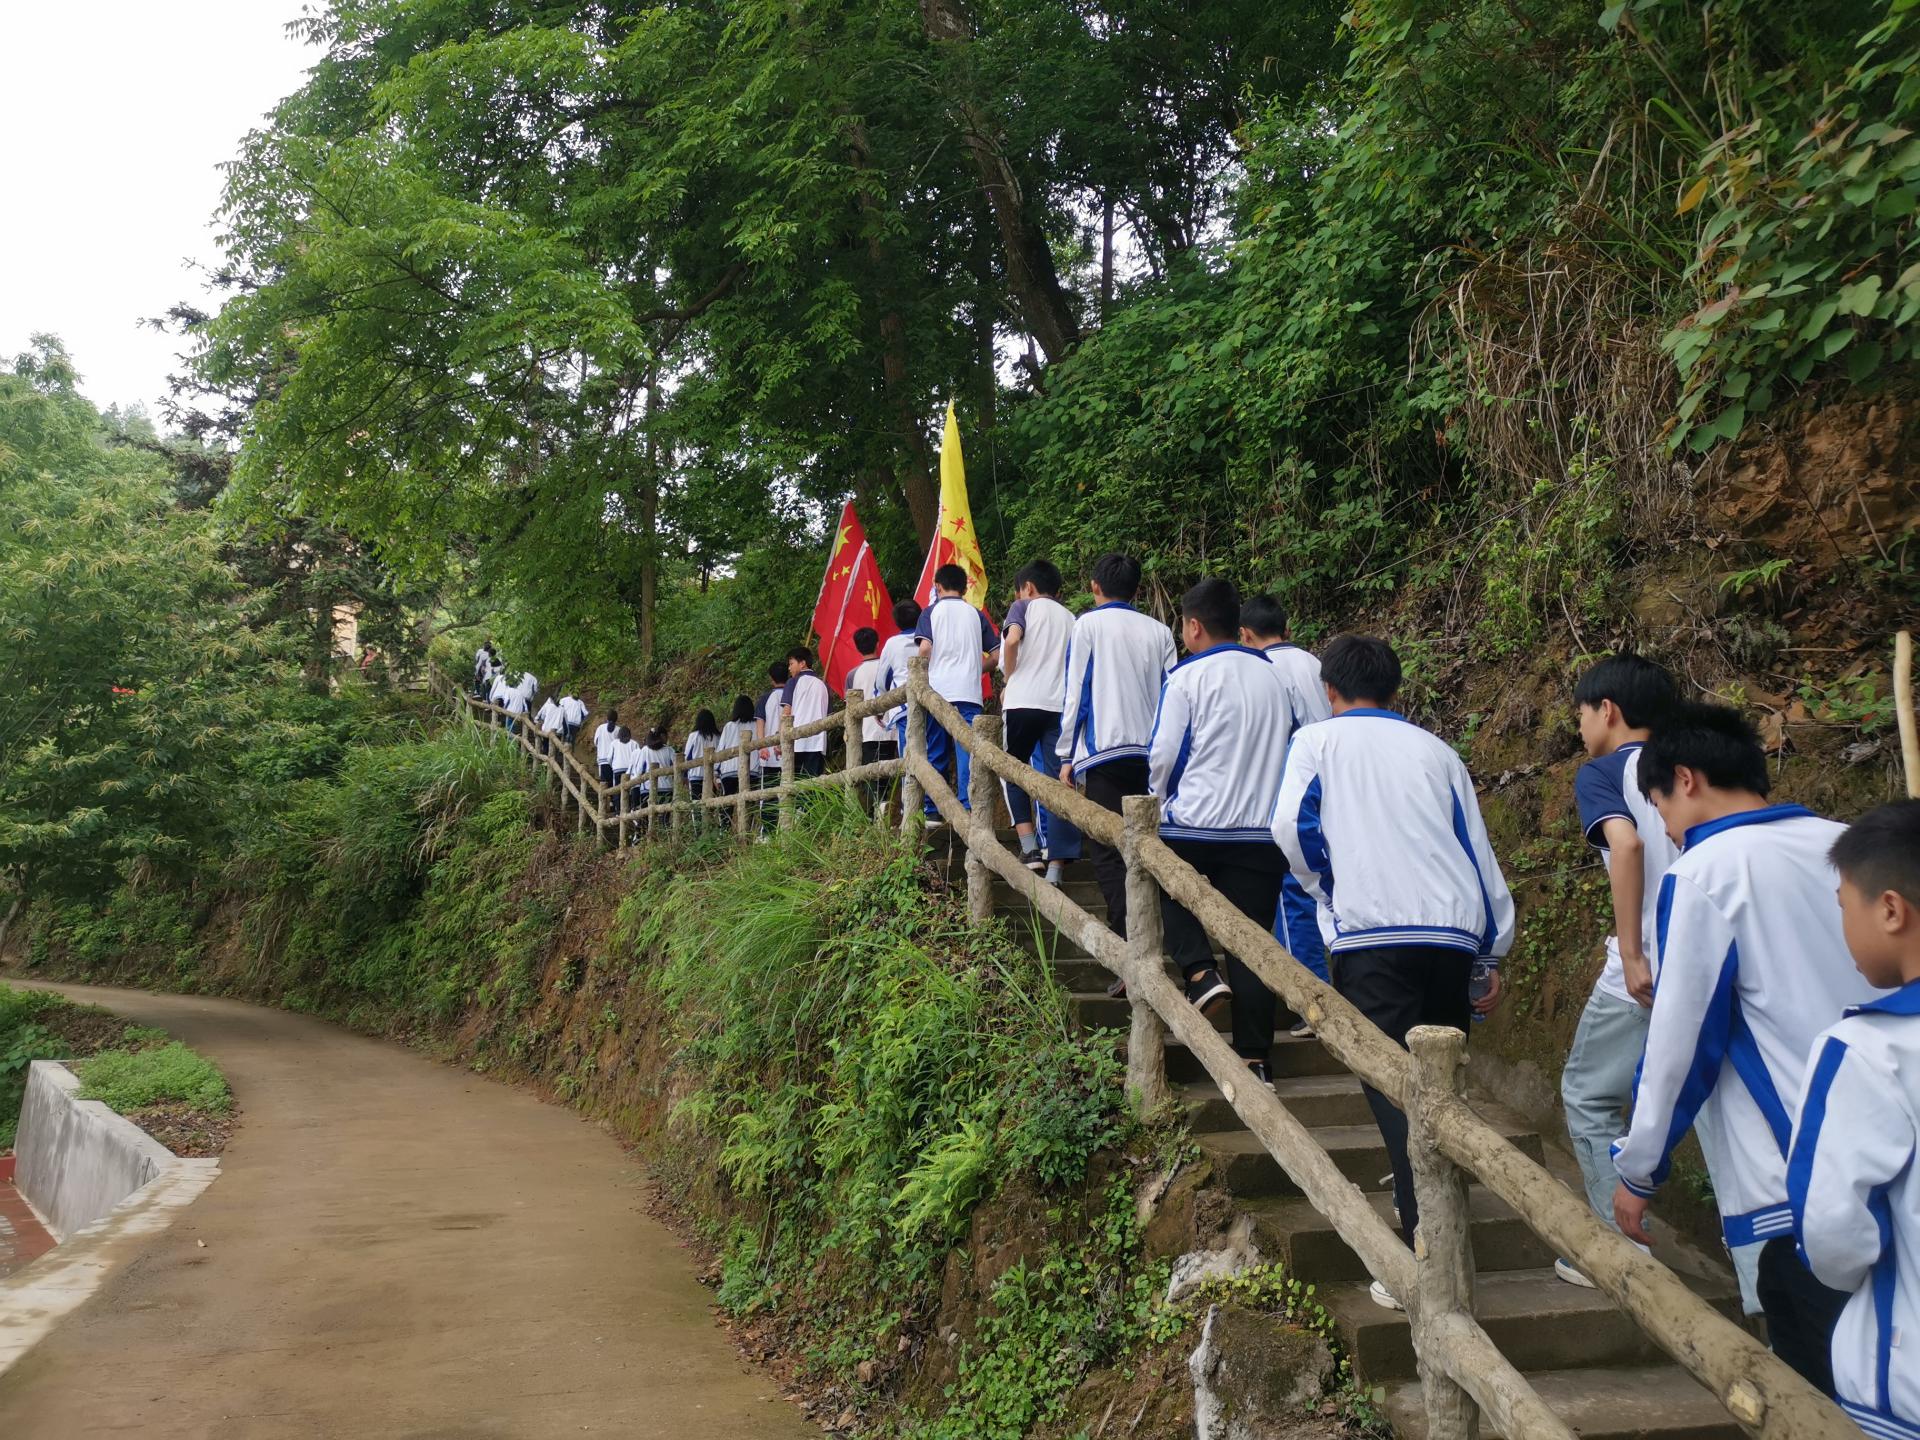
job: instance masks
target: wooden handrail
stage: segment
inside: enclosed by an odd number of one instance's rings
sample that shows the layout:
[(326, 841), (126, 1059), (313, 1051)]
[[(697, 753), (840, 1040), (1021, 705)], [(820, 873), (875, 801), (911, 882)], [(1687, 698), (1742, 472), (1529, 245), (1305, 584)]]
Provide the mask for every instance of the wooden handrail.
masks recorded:
[[(1470, 1249), (1458, 1198), (1461, 1170), (1474, 1176), (1621, 1307), (1653, 1341), (1713, 1393), (1742, 1428), (1767, 1440), (1857, 1440), (1858, 1432), (1841, 1411), (1743, 1329), (1693, 1293), (1675, 1274), (1597, 1218), (1591, 1208), (1473, 1111), (1460, 1092), (1452, 1031), (1415, 1032), (1411, 1056), (1292, 956), (1268, 930), (1240, 912), (1157, 836), (1158, 803), (1134, 796), (1119, 816), (1007, 752), (974, 725), (927, 684), (925, 661), (914, 659), (907, 684), (803, 726), (782, 725), (776, 740), (790, 761), (793, 742), (905, 704), (906, 754), (752, 792), (760, 804), (820, 788), (900, 776), (903, 828), (918, 830), (924, 796), (968, 848), (970, 908), (983, 910), (988, 892), (979, 877), (995, 874), (1099, 963), (1126, 980), (1134, 1015), (1128, 1082), (1137, 1102), (1152, 1106), (1165, 1092), (1160, 1067), (1160, 1036), (1169, 1032), (1189, 1048), (1237, 1115), (1379, 1281), (1407, 1304), (1427, 1399), (1430, 1440), (1469, 1440), (1476, 1405), (1512, 1440), (1572, 1440), (1572, 1432), (1497, 1348), (1472, 1313)], [(1409, 1114), (1422, 1222), (1421, 1253), (1412, 1252), (1269, 1087), (1248, 1083), (1245, 1063), (1166, 976), (1153, 924), (1127, 940), (1032, 872), (995, 834), (984, 802), (970, 810), (926, 757), (927, 721), (939, 723), (972, 760), (976, 803), (990, 798), (984, 774), (1016, 784), (1038, 804), (1123, 853), (1132, 896), (1170, 895), (1310, 1025), (1331, 1055)], [(741, 759), (739, 794), (721, 797), (709, 786), (691, 809), (731, 807), (745, 820), (747, 757), (775, 736), (671, 767), (677, 819), (682, 775)], [(605, 829), (604, 797), (649, 777), (606, 788), (567, 752), (551, 745), (546, 760), (565, 785), (569, 765), (582, 785), (568, 787), (584, 819), (591, 792), (597, 824)], [(434, 670), (443, 692), (473, 715), (507, 715), (450, 684)], [(530, 721), (519, 736), (522, 748), (539, 758), (532, 745)], [(1157, 915), (1157, 903), (1129, 907)]]

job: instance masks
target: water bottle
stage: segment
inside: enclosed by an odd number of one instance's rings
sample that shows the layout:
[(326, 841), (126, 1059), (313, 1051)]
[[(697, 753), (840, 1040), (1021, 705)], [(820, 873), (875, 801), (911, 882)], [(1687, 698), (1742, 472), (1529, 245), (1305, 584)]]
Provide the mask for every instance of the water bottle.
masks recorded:
[[(1490, 960), (1476, 960), (1470, 971), (1468, 993), (1470, 1002), (1479, 1002), (1489, 993), (1498, 966)], [(1474, 1024), (1483, 1023), (1486, 1016), (1475, 1009), (1470, 1015)]]

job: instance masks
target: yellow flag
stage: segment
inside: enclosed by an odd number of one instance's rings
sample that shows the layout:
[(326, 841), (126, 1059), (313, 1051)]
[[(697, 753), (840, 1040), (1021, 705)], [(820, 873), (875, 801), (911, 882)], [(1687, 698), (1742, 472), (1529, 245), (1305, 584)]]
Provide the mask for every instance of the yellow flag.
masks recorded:
[(984, 606), (989, 594), (983, 555), (973, 523), (966, 484), (961, 440), (954, 403), (949, 401), (940, 456), (941, 485), (936, 531), (914, 594), (922, 605), (930, 603), (933, 593), (933, 571), (948, 562), (961, 566), (969, 576), (965, 597), (974, 607)]

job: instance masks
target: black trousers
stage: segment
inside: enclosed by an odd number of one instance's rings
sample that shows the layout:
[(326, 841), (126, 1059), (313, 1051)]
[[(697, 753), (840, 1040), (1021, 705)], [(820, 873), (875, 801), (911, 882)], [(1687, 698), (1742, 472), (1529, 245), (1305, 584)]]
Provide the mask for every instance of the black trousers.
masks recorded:
[(824, 774), (826, 758), (824, 751), (796, 751), (794, 758), (796, 772), (798, 777), (817, 777)]
[[(1448, 1026), (1470, 1034), (1471, 1012), (1468, 985), (1474, 957), (1461, 950), (1431, 946), (1406, 946), (1350, 950), (1329, 955), (1334, 989), (1404, 1049), (1408, 1031), (1420, 1025)], [(1395, 1203), (1399, 1210), (1402, 1236), (1410, 1246), (1419, 1220), (1408, 1155), (1408, 1126), (1404, 1114), (1392, 1101), (1371, 1087), (1363, 1085), (1363, 1092), (1380, 1130), (1391, 1164)]]
[(878, 739), (876, 740), (863, 740), (861, 744), (861, 765), (899, 758), (897, 742), (891, 739)]
[(1829, 1397), (1834, 1395), (1831, 1353), (1833, 1332), (1850, 1295), (1824, 1286), (1800, 1259), (1792, 1236), (1779, 1236), (1767, 1241), (1761, 1249), (1757, 1286), (1758, 1297), (1766, 1318), (1770, 1348), (1786, 1364)]
[[(1275, 844), (1253, 841), (1215, 842), (1169, 839), (1168, 847), (1202, 874), (1241, 912), (1268, 929), (1277, 910), (1281, 884), (1288, 868), (1284, 856)], [(1246, 1059), (1266, 1061), (1273, 1047), (1277, 1004), (1274, 994), (1231, 950), (1224, 957), (1228, 983), (1232, 991), (1232, 1033), (1235, 1052)], [(1213, 966), (1213, 943), (1198, 920), (1173, 897), (1162, 895), (1162, 913), (1166, 951), (1185, 977)]]
[(600, 781), (603, 786), (610, 786), (613, 782), (613, 770), (611, 764), (606, 762), (599, 762), (598, 767)]
[[(1085, 772), (1082, 777), (1084, 793), (1089, 800), (1113, 812), (1120, 813), (1125, 796), (1148, 794), (1148, 764), (1145, 757), (1125, 757), (1109, 761)], [(1107, 907), (1109, 927), (1120, 936), (1126, 936), (1127, 910), (1124, 861), (1118, 851), (1087, 834), (1085, 841)], [(1271, 925), (1271, 913), (1265, 924)]]

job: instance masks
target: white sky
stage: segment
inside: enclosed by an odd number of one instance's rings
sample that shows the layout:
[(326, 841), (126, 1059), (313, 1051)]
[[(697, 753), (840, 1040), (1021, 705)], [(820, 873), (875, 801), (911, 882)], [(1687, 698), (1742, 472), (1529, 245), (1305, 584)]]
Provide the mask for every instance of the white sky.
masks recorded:
[(216, 253), (211, 222), (222, 184), (216, 166), (234, 157), (239, 141), (277, 100), (297, 87), (317, 53), (284, 34), (283, 25), (301, 13), (301, 0), (68, 0), (58, 3), (0, 0), (0, 364), (9, 364), (34, 332), (51, 331), (63, 339), (82, 376), (82, 389), (98, 406), (139, 401), (154, 411), (180, 342), (138, 325), (179, 299), (206, 300), (198, 277), (182, 267), (186, 258), (210, 262)]

